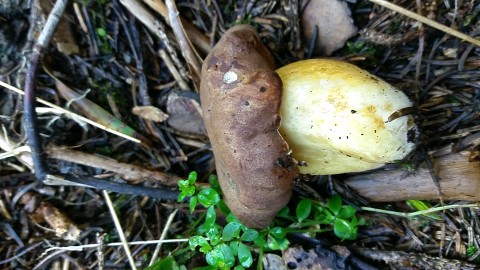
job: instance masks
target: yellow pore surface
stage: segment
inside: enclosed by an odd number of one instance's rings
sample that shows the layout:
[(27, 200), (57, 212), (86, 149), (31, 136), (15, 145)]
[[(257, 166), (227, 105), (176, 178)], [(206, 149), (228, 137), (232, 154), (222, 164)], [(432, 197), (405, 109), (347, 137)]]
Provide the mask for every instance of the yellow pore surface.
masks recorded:
[(407, 140), (407, 131), (415, 128), (412, 118), (408, 116), (402, 116), (388, 123), (388, 117), (398, 110), (413, 106), (406, 95), (377, 77), (351, 64), (335, 60), (323, 59), (312, 59), (293, 63), (276, 70), (283, 82), (283, 93), (281, 109), (282, 120), (280, 132), (292, 150), (293, 157), (299, 161), (305, 161), (308, 165), (300, 167), (300, 172), (304, 174), (324, 175), (363, 171), (380, 167), (386, 163), (404, 158), (414, 147), (414, 143)]

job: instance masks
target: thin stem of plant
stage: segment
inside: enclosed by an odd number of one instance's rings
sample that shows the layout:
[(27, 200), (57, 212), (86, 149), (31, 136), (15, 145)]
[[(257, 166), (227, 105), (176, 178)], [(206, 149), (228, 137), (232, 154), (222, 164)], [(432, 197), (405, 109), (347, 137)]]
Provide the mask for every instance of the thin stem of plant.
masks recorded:
[(384, 0), (370, 0), (371, 2), (392, 10), (398, 13), (416, 20), (429, 26), (446, 33), (473, 44), (480, 47), (480, 40), (471, 37), (467, 35), (432, 20), (413, 12), (403, 8), (399, 6)]
[[(156, 245), (160, 243), (181, 243), (188, 242), (189, 239), (183, 238), (185, 239), (171, 239), (159, 240), (137, 241), (127, 242), (128, 245)], [(98, 244), (88, 244), (75, 246), (57, 247), (58, 246), (51, 247), (45, 250), (47, 252), (55, 250), (79, 251), (83, 251), (84, 249), (93, 248), (97, 248), (100, 244), (96, 243)], [(110, 243), (104, 244), (104, 247), (115, 247), (122, 246), (125, 244), (121, 242), (112, 242), (114, 243)]]
[(480, 204), (467, 204), (461, 205), (455, 204), (457, 205), (448, 205), (430, 208), (430, 209), (419, 211), (409, 213), (392, 211), (389, 210), (379, 209), (368, 207), (361, 207), (362, 210), (365, 211), (380, 213), (386, 214), (403, 217), (407, 218), (411, 218), (416, 216), (423, 215), (435, 212), (442, 211), (450, 209), (467, 208), (479, 208)]
[(129, 247), (124, 233), (119, 220), (116, 213), (109, 195), (107, 191), (103, 190), (103, 194), (105, 198), (105, 201), (107, 205), (115, 225), (117, 232), (122, 243), (123, 249), (124, 249), (130, 265), (131, 269), (135, 270), (137, 269), (135, 263), (134, 259), (132, 255)]
[(174, 218), (178, 211), (178, 209), (175, 209), (169, 216), (163, 230), (159, 240), (159, 242), (156, 247), (149, 264), (149, 266), (153, 265), (153, 264), (158, 256), (159, 253), (164, 242), (161, 240), (164, 240), (170, 227), (172, 222), (173, 222), (173, 218)]

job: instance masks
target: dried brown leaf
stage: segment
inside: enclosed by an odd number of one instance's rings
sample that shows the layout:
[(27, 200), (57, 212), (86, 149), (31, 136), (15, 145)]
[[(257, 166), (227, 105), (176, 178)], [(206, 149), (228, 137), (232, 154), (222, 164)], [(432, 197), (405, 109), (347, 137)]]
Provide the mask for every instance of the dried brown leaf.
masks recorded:
[(132, 113), (146, 120), (149, 120), (160, 123), (163, 122), (169, 118), (169, 115), (164, 112), (158, 108), (154, 106), (137, 106), (133, 108), (132, 109)]

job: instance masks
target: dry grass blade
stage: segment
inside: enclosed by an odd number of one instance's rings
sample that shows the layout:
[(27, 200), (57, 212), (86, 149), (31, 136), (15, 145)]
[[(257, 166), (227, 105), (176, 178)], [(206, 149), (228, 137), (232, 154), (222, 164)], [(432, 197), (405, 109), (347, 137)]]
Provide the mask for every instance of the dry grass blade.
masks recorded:
[(137, 269), (135, 263), (134, 259), (132, 255), (129, 247), (126, 238), (119, 220), (114, 208), (108, 192), (104, 190), (103, 193), (104, 197), (110, 213), (115, 225), (117, 232), (122, 243), (122, 245), (128, 259), (131, 269), (135, 270)]
[[(75, 246), (71, 246), (59, 247), (60, 246), (51, 247), (45, 250), (45, 254), (46, 253), (57, 250), (76, 251), (82, 251), (85, 249), (93, 248), (97, 248), (102, 245), (105, 247), (117, 247), (122, 246), (125, 244), (121, 242), (112, 242), (114, 243), (102, 244), (99, 243), (95, 244), (88, 244)], [(161, 243), (163, 244), (170, 243), (181, 243), (188, 242), (188, 239), (183, 238), (185, 239), (175, 239), (157, 240), (141, 241), (137, 241), (127, 242), (128, 245), (157, 245)]]
[(185, 80), (176, 67), (172, 59), (167, 53), (164, 49), (158, 51), (158, 53), (160, 57), (164, 62), (172, 75), (182, 90), (189, 90), (190, 88)]
[(177, 54), (172, 45), (166, 34), (164, 25), (160, 21), (156, 20), (154, 16), (145, 9), (141, 4), (136, 1), (130, 0), (120, 0), (120, 3), (123, 5), (139, 20), (153, 33), (163, 42), (175, 66), (167, 66), (171, 69), (177, 69), (179, 74), (180, 74), (182, 78), (178, 83), (182, 85), (183, 81), (188, 77), (185, 69), (182, 63), (178, 60)]
[[(55, 109), (74, 119), (77, 119), (96, 127), (118, 136), (122, 137), (136, 143), (142, 143), (139, 139), (133, 137), (119, 132), (115, 130), (113, 130), (106, 126), (95, 122), (87, 118), (67, 110), (52, 103), (42, 99), (36, 97), (36, 101), (47, 106)], [(4, 87), (12, 91), (21, 95), (25, 95), (23, 91), (17, 88), (5, 83), (0, 80), (0, 86)]]
[(29, 154), (30, 149), (27, 145), (22, 146), (18, 146), (9, 138), (7, 134), (4, 130), (0, 130), (0, 149), (4, 150), (5, 152), (0, 154), (0, 160), (6, 158), (10, 157), (15, 156), (28, 168), (32, 170), (33, 170), (33, 162), (30, 155)]
[(478, 40), (451, 28), (436, 22), (432, 20), (418, 14), (405, 9), (399, 6), (384, 0), (368, 0), (374, 3), (395, 11), (401, 14), (414, 19), (420, 22), (430, 26), (451, 35), (476, 45), (476, 46), (480, 46), (480, 40)]
[(104, 109), (88, 99), (80, 95), (70, 88), (57, 78), (53, 77), (55, 79), (56, 87), (62, 97), (72, 104), (72, 106), (85, 115), (90, 119), (93, 119), (95, 122), (107, 127), (110, 129), (115, 131), (120, 134), (126, 134), (127, 136), (136, 138), (140, 140), (142, 144), (148, 147), (153, 144), (145, 137), (129, 126), (124, 123), (120, 120)]
[(178, 209), (175, 209), (169, 216), (166, 223), (159, 240), (160, 241), (156, 247), (151, 259), (149, 265), (151, 265), (154, 263), (158, 256), (161, 249), (163, 243), (162, 240), (164, 240), (172, 223), (174, 218), (178, 211)]
[[(211, 49), (208, 38), (202, 33), (193, 25), (189, 22), (180, 17), (181, 24), (184, 26), (186, 33), (188, 37), (197, 47), (202, 53), (207, 54)], [(171, 25), (171, 22), (170, 22), (167, 8), (165, 4), (162, 0), (144, 0), (144, 2), (156, 11), (165, 18), (167, 24)]]
[(192, 74), (193, 79), (198, 87), (200, 83), (201, 71), (201, 62), (199, 59), (198, 53), (196, 52), (186, 34), (179, 16), (179, 13), (174, 2), (171, 0), (167, 0), (166, 2), (168, 10), (169, 20), (172, 28), (180, 47), (180, 49), (184, 57), (193, 71)]

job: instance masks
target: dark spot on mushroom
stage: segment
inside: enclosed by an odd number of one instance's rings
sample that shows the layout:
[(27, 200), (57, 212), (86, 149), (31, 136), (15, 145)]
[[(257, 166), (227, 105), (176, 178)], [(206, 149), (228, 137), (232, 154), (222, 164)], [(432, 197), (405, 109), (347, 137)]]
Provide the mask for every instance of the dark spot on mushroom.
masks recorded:
[(238, 151), (235, 150), (232, 152), (236, 153)]
[(374, 133), (378, 132), (376, 131), (378, 130), (374, 130)]
[(372, 80), (377, 83), (379, 82), (379, 79), (377, 77), (370, 75), (367, 76)]
[(277, 158), (274, 165), (278, 167), (287, 168), (285, 169), (289, 170), (295, 167), (297, 164), (293, 158), (291, 157), (289, 153), (285, 153), (282, 157)]
[(358, 111), (355, 110), (351, 110), (351, 113), (354, 114)]
[(361, 136), (364, 136), (363, 132), (362, 134), (361, 132)]
[(245, 101), (244, 105), (245, 103), (245, 106), (249, 106), (250, 105), (249, 101)]
[(267, 88), (266, 90), (266, 87), (262, 86), (261, 88), (260, 86), (260, 92), (262, 93), (266, 92)]
[(341, 135), (340, 137), (339, 135), (339, 139), (342, 139)]
[(291, 269), (296, 269), (297, 268), (297, 264), (294, 262), (288, 262), (287, 265), (288, 268)]

